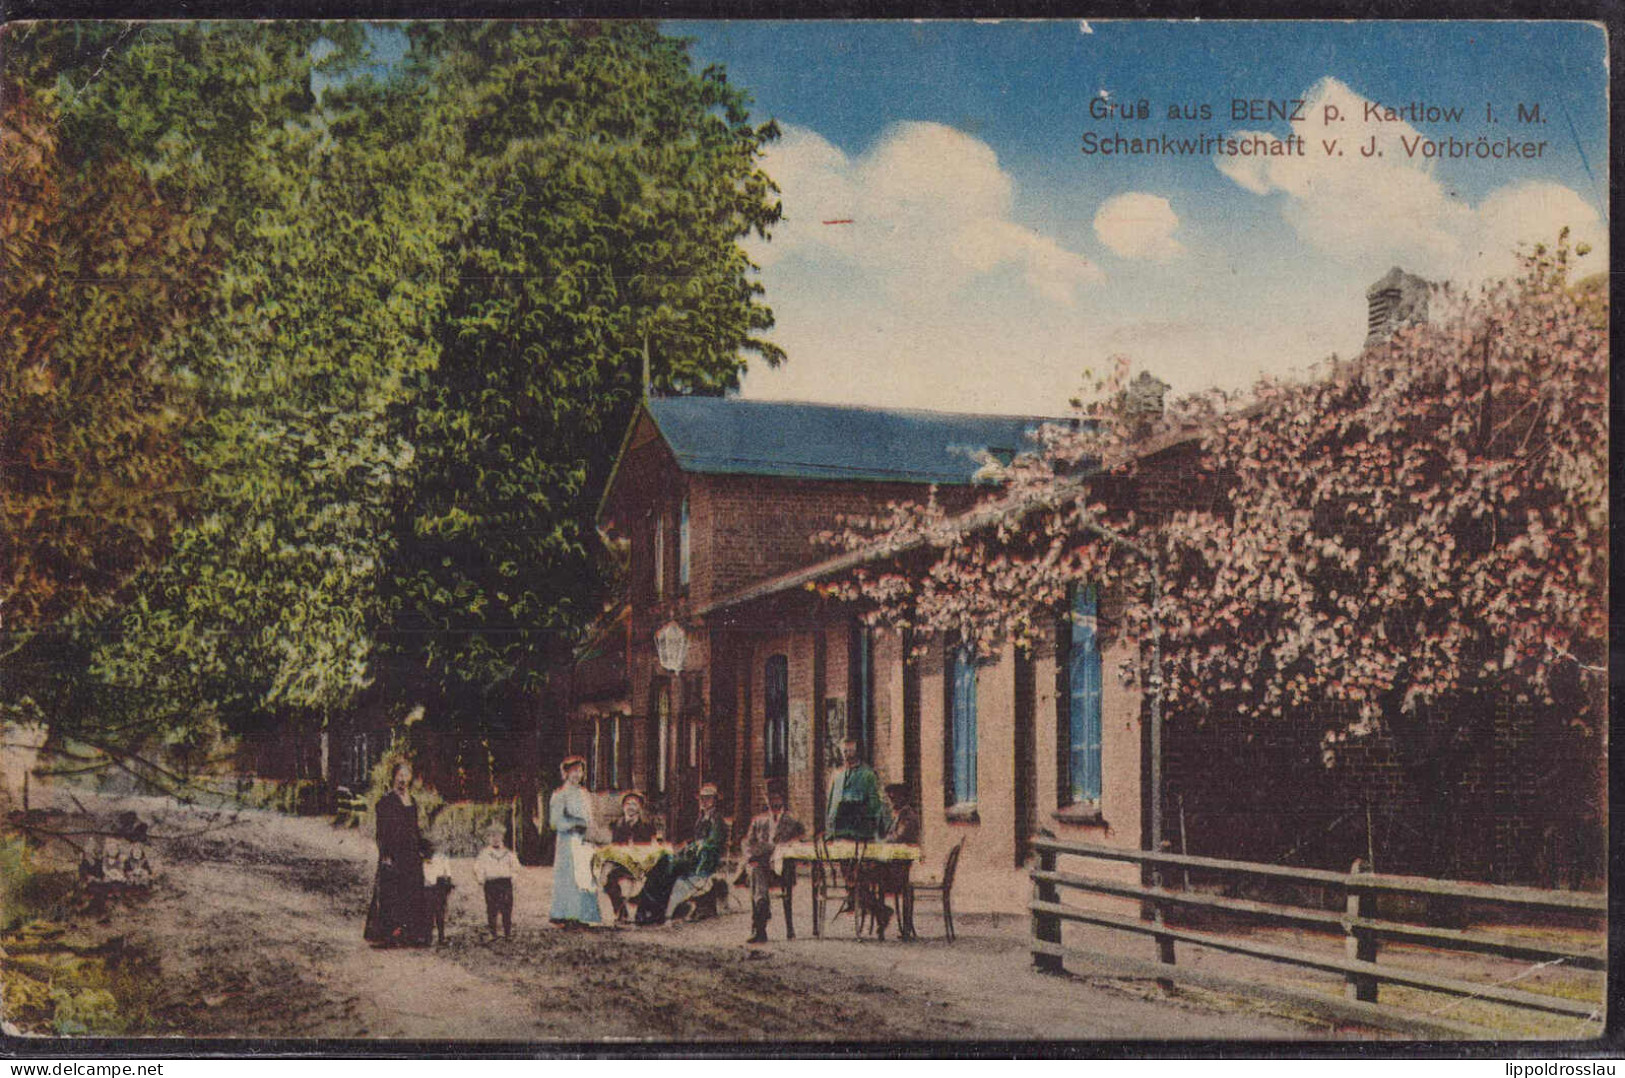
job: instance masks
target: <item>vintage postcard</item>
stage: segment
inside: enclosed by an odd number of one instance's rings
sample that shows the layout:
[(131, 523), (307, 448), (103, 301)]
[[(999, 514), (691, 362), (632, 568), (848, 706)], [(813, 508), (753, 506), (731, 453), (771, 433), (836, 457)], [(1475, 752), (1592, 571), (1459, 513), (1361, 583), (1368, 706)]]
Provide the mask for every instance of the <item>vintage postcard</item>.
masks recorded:
[(495, 1042), (622, 1053), (655, 1043), (1557, 1041), (1584, 1053), (1606, 1027), (1609, 43), (1601, 25), (1558, 21), (26, 22), (3, 28), (0, 446), (1, 1010), (13, 1052), (93, 1037)]

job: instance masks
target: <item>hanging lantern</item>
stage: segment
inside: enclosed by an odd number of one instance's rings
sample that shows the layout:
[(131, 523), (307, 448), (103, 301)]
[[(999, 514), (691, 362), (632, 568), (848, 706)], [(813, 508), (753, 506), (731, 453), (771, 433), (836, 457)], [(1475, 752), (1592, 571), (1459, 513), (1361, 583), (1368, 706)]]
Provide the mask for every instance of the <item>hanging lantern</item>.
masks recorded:
[(666, 624), (655, 635), (655, 640), (658, 659), (662, 668), (671, 673), (677, 673), (682, 670), (687, 654), (689, 641), (687, 635), (679, 624), (674, 621)]

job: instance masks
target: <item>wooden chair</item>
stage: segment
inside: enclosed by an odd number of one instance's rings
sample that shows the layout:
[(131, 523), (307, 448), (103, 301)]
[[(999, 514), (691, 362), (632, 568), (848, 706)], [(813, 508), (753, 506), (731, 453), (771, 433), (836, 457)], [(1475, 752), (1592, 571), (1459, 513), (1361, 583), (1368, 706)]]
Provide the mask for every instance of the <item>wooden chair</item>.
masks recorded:
[(920, 896), (940, 898), (942, 905), (946, 939), (955, 940), (951, 901), (951, 895), (959, 859), (965, 842), (963, 838), (952, 849), (946, 858), (940, 878), (915, 881), (911, 880), (908, 888), (905, 907), (905, 920), (908, 933), (914, 936), (913, 921), (914, 908)]
[(822, 935), (832, 902), (839, 901), (834, 915), (838, 916), (844, 912), (852, 912), (855, 933), (861, 935), (865, 925), (865, 912), (860, 896), (866, 882), (863, 877), (865, 842), (858, 841), (854, 859), (835, 861), (831, 859), (827, 840), (821, 835), (815, 838), (815, 847), (818, 854), (817, 871), (811, 885), (813, 890), (815, 935)]

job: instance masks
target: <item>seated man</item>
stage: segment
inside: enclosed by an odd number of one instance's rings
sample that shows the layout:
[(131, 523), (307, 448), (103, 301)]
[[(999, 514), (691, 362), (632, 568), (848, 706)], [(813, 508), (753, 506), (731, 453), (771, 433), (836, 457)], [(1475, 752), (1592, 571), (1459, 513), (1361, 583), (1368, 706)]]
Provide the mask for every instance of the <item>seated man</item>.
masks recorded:
[(742, 852), (749, 864), (753, 924), (749, 943), (767, 943), (766, 927), (770, 916), (769, 888), (775, 885), (783, 887), (783, 906), (787, 939), (795, 939), (792, 915), (792, 898), (796, 870), (793, 864), (785, 866), (782, 875), (774, 873), (772, 866), (775, 846), (805, 837), (805, 826), (786, 812), (787, 796), (784, 781), (777, 779), (769, 781), (767, 788), (768, 810), (753, 818), (742, 844)]
[(903, 783), (890, 783), (885, 786), (885, 795), (889, 812), (889, 824), (882, 839), (887, 843), (919, 845), (921, 832), (920, 819), (909, 803), (910, 787)]
[[(611, 840), (614, 845), (647, 845), (657, 841), (656, 827), (653, 821), (644, 817), (644, 798), (640, 791), (630, 790), (621, 796), (622, 817), (611, 824)], [(633, 878), (633, 874), (619, 864), (612, 864), (608, 869), (604, 889), (612, 904), (616, 921), (622, 923), (629, 921), (630, 917), (622, 885)]]
[(704, 783), (698, 793), (699, 815), (695, 822), (693, 837), (673, 854), (663, 855), (647, 876), (639, 900), (636, 922), (641, 925), (662, 923), (692, 895), (704, 889), (709, 893), (710, 878), (718, 869), (727, 841), (728, 829), (717, 808), (718, 792), (714, 784)]
[[(918, 846), (920, 842), (921, 828), (919, 817), (910, 804), (910, 787), (903, 783), (889, 783), (884, 787), (889, 819), (883, 838), (885, 843)], [(882, 900), (891, 895), (904, 895), (908, 888), (911, 866), (906, 862), (888, 862), (876, 866), (875, 883)]]

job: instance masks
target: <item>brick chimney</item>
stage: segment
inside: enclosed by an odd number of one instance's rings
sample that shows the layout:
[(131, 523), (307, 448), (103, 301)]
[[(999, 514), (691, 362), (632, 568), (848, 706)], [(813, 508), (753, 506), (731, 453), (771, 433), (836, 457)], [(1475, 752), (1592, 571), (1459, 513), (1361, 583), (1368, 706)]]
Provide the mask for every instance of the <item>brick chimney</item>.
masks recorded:
[(1155, 418), (1162, 415), (1164, 408), (1164, 398), (1170, 385), (1143, 370), (1125, 389), (1125, 402), (1128, 413), (1137, 418)]
[(1425, 279), (1405, 272), (1396, 265), (1367, 289), (1368, 311), (1368, 334), (1364, 344), (1368, 347), (1385, 342), (1402, 326), (1428, 321), (1428, 301), (1431, 285)]

